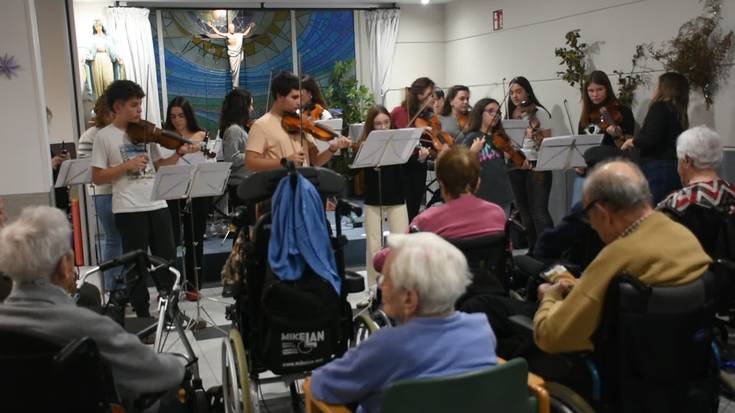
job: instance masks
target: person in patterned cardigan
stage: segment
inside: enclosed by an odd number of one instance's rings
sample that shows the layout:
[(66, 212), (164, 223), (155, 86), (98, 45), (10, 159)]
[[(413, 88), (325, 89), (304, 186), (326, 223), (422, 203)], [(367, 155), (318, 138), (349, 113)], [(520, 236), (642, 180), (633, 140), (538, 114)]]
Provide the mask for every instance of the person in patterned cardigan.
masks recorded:
[(734, 259), (729, 252), (722, 250), (722, 229), (728, 227), (723, 222), (732, 211), (735, 204), (735, 186), (719, 176), (717, 170), (723, 158), (723, 143), (718, 133), (706, 126), (702, 125), (684, 131), (677, 139), (678, 172), (684, 187), (671, 194), (658, 204), (657, 209), (662, 210), (691, 230), (697, 237), (707, 253), (716, 258), (721, 258), (725, 255)]

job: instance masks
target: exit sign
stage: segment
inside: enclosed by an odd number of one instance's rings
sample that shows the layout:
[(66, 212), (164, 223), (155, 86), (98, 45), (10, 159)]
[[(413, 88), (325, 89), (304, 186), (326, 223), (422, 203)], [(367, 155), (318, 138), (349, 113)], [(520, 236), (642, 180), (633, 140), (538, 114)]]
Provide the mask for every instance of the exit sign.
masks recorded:
[(493, 31), (503, 30), (503, 10), (501, 9), (493, 11)]

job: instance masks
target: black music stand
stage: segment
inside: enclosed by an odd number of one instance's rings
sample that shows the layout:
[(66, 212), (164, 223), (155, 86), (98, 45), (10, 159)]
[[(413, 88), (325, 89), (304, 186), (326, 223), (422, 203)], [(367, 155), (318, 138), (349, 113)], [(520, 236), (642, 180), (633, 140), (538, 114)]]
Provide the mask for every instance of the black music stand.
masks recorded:
[[(157, 172), (152, 196), (154, 200), (187, 200), (184, 210), (189, 212), (189, 220), (184, 224), (189, 226), (190, 233), (194, 234), (192, 199), (196, 198), (222, 195), (225, 191), (231, 168), (231, 162), (206, 162), (193, 165), (162, 166)], [(187, 274), (184, 264), (184, 274), (185, 284), (191, 285), (199, 295), (200, 293), (200, 283), (199, 264), (196, 259), (196, 253), (197, 241), (191, 240), (194, 248), (193, 254), (194, 274)], [(201, 329), (206, 327), (207, 322), (200, 318), (203, 311), (212, 324), (216, 328), (216, 324), (206, 310), (201, 307), (201, 294), (196, 301), (196, 318), (191, 320), (191, 329)]]
[(357, 154), (353, 162), (349, 167), (353, 169), (374, 167), (378, 174), (378, 191), (380, 206), (380, 232), (381, 246), (384, 247), (383, 228), (382, 182), (381, 167), (385, 166), (406, 164), (419, 142), (420, 137), (423, 132), (423, 128), (408, 128), (404, 129), (382, 130), (373, 130), (364, 141)]

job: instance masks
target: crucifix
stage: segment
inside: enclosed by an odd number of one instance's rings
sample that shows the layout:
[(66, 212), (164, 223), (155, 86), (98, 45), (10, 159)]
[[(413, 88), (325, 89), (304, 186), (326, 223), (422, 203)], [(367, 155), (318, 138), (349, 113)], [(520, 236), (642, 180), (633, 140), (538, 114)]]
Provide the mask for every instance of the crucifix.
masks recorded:
[(239, 87), (239, 79), (240, 65), (244, 58), (242, 49), (243, 39), (252, 36), (255, 22), (251, 22), (246, 26), (242, 32), (235, 32), (235, 26), (232, 22), (228, 23), (228, 28), (227, 32), (221, 32), (210, 22), (205, 23), (213, 30), (214, 33), (206, 33), (207, 37), (212, 38), (225, 38), (226, 40), (233, 89)]

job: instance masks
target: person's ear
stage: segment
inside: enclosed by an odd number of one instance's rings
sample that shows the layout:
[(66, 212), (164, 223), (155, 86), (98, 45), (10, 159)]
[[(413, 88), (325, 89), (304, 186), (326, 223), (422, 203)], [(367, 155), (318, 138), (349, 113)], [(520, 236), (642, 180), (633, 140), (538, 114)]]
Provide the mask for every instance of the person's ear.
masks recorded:
[(73, 292), (76, 286), (76, 277), (74, 270), (73, 254), (69, 253), (61, 257), (58, 262), (51, 280), (53, 283), (58, 285), (70, 293)]
[(402, 305), (406, 319), (410, 318), (416, 315), (418, 308), (419, 300), (418, 293), (414, 290), (411, 289), (406, 291), (401, 294)]
[(481, 177), (478, 177), (476, 184), (473, 191), (472, 192), (473, 194), (477, 192), (479, 190), (481, 183)]

